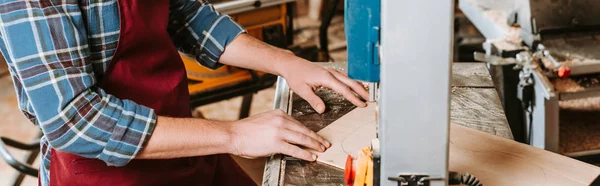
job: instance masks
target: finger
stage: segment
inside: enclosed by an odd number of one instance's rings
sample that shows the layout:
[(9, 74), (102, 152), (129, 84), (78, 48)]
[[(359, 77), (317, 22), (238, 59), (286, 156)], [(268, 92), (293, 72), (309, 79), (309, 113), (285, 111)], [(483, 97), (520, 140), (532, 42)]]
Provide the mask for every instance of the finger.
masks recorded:
[(315, 150), (313, 151), (324, 152), (326, 149), (326, 147), (318, 141), (312, 138), (307, 135), (294, 131), (290, 130), (285, 130), (282, 135), (283, 135), (283, 139), (289, 143), (298, 145)]
[(308, 161), (316, 161), (317, 157), (316, 155), (306, 150), (304, 150), (294, 145), (286, 143), (284, 143), (280, 145), (281, 147), (281, 151), (280, 153), (291, 156), (296, 158), (301, 159)]
[(343, 83), (341, 82), (337, 79), (333, 77), (332, 76), (333, 81), (328, 81), (327, 80), (328, 84), (327, 86), (336, 92), (340, 93), (343, 96), (349, 101), (355, 105), (359, 107), (365, 107), (368, 105), (367, 104), (354, 95), (354, 94), (350, 88)]
[(300, 89), (296, 91), (296, 94), (303, 98), (304, 99), (319, 113), (323, 113), (325, 110), (325, 105), (321, 98), (317, 96), (314, 92), (308, 85), (305, 85), (300, 87)]
[(287, 116), (286, 119), (292, 122), (285, 126), (286, 128), (287, 129), (301, 133), (310, 137), (316, 140), (327, 148), (331, 147), (331, 143), (313, 131), (309, 129), (298, 121), (291, 117), (292, 116)]
[(368, 92), (362, 84), (357, 81), (353, 80), (346, 75), (334, 69), (330, 69), (332, 68), (328, 69), (336, 78), (348, 86), (355, 92), (359, 95), (366, 100), (370, 99), (369, 98), (369, 94)]

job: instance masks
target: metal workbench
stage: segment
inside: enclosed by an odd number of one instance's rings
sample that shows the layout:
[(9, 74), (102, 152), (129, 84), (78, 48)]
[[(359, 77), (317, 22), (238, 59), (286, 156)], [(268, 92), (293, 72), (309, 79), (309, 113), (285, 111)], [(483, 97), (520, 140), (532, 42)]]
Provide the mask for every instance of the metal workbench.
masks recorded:
[[(513, 139), (512, 135), (490, 75), (484, 63), (454, 63), (452, 72), (451, 109), (451, 123), (465, 126), (509, 139)], [(343, 185), (343, 170), (335, 168), (320, 163), (302, 161), (276, 154), (268, 159), (263, 178), (263, 185), (267, 186), (286, 185)], [(324, 114), (319, 114), (311, 108), (307, 102), (291, 92), (284, 79), (278, 78), (275, 100), (275, 108), (286, 111), (313, 131), (319, 131), (337, 119), (349, 112), (356, 107), (339, 95), (328, 89), (320, 88), (316, 92), (325, 102), (327, 109)], [(326, 65), (344, 71), (346, 63), (323, 63)]]

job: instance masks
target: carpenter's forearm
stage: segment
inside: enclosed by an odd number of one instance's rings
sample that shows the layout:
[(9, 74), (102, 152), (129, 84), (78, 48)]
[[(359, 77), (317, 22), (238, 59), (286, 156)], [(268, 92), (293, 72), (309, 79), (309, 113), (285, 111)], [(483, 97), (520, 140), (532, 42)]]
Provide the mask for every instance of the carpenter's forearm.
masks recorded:
[(285, 76), (286, 70), (291, 70), (290, 65), (301, 63), (306, 63), (307, 61), (294, 55), (292, 52), (269, 45), (246, 34), (242, 34), (234, 39), (227, 47), (221, 57), (219, 62), (223, 64), (261, 71), (277, 75)]
[(173, 118), (158, 116), (156, 127), (145, 148), (137, 155), (136, 159), (168, 159), (185, 157), (211, 155), (216, 154), (230, 153), (230, 135), (227, 123), (200, 119), (188, 118)]

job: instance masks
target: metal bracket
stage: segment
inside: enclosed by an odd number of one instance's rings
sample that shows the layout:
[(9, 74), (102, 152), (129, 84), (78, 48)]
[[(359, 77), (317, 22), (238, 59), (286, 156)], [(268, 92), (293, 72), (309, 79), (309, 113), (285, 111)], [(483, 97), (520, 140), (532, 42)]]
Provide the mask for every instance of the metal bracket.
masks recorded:
[(397, 177), (388, 177), (388, 180), (392, 181), (396, 181), (398, 182), (398, 186), (428, 186), (430, 185), (430, 181), (442, 181), (446, 179), (442, 177), (431, 177), (428, 175), (422, 175), (406, 174), (402, 174), (404, 175), (400, 175)]
[(519, 70), (523, 68), (529, 68), (533, 69), (537, 68), (537, 65), (533, 63), (534, 57), (539, 58), (540, 53), (532, 53), (527, 51), (523, 51), (519, 53), (513, 58), (514, 57), (509, 57), (505, 58), (498, 56), (494, 55), (490, 55), (478, 52), (474, 52), (474, 57), (476, 61), (481, 61), (489, 63), (491, 65), (511, 65), (516, 64), (515, 69), (515, 70)]
[(498, 56), (492, 55), (488, 55), (483, 53), (477, 52), (475, 52), (474, 55), (474, 59), (477, 61), (481, 61), (486, 62), (492, 65), (509, 65), (516, 64), (518, 63), (516, 59), (514, 58), (503, 58)]

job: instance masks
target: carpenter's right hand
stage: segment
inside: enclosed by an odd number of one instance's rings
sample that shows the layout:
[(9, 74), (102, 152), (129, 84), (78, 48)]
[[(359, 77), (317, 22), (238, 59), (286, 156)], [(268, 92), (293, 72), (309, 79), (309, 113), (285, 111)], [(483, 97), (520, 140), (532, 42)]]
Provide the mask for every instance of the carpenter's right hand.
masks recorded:
[(323, 152), (332, 145), (325, 139), (303, 125), (279, 109), (252, 116), (248, 118), (230, 123), (229, 128), (230, 134), (232, 141), (229, 153), (248, 158), (264, 157), (279, 153), (291, 156), (308, 161), (315, 161), (318, 156), (300, 147), (305, 147), (319, 152)]

